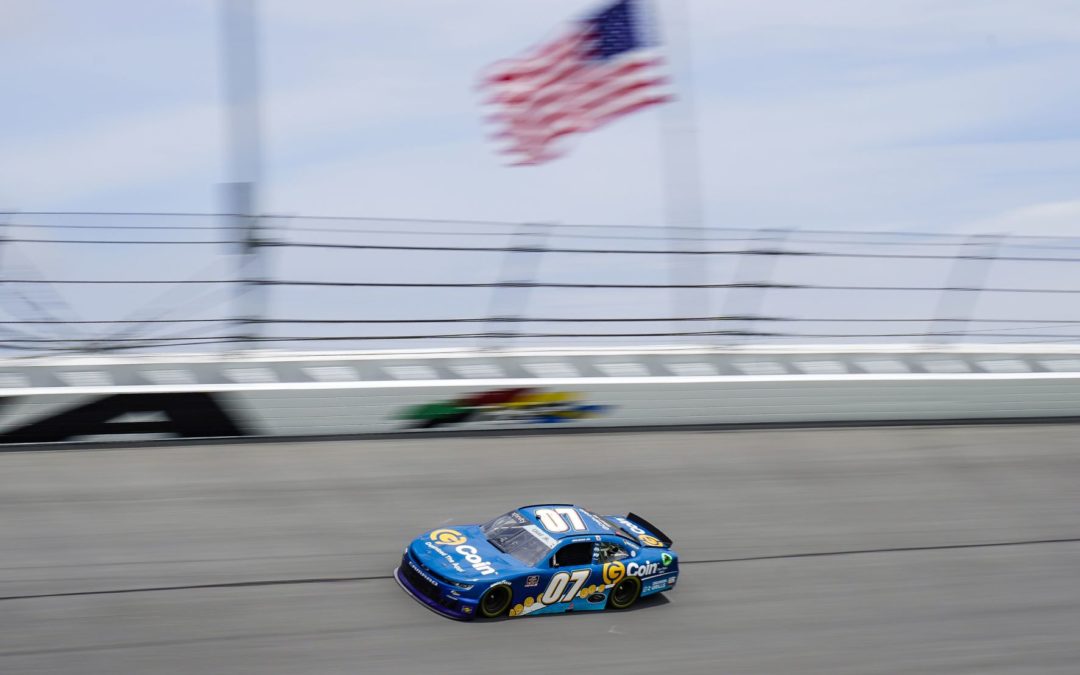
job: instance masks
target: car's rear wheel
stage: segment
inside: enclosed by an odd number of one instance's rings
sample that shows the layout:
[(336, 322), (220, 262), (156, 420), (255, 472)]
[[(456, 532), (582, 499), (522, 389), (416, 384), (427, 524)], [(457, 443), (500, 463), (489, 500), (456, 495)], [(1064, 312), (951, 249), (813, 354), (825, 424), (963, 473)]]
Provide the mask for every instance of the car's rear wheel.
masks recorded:
[(633, 605), (639, 597), (642, 589), (642, 584), (640, 579), (636, 577), (628, 576), (619, 581), (613, 588), (609, 597), (609, 607), (615, 609), (625, 609)]
[(512, 598), (511, 586), (504, 584), (490, 587), (481, 598), (479, 604), (479, 611), (480, 615), (486, 618), (494, 618), (505, 614), (509, 608)]

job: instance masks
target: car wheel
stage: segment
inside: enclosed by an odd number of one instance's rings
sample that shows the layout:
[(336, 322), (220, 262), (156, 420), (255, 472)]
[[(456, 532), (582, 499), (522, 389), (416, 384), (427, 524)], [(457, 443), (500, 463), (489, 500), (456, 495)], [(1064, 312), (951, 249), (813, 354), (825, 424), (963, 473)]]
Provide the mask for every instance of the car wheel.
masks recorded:
[(504, 584), (493, 586), (487, 590), (481, 598), (479, 604), (479, 611), (480, 615), (486, 618), (494, 618), (502, 615), (506, 613), (510, 605), (512, 598), (511, 586)]
[(630, 576), (624, 578), (617, 583), (612, 590), (609, 599), (609, 607), (615, 609), (625, 609), (633, 605), (639, 597), (642, 589), (642, 584), (639, 578)]

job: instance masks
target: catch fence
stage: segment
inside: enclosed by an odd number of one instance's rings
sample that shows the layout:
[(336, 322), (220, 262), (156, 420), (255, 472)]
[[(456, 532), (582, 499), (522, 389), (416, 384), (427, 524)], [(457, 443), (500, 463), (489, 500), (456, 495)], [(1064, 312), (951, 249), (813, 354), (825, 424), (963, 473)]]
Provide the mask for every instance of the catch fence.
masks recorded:
[(0, 225), (0, 348), (24, 354), (67, 352), (286, 349), (333, 349), (566, 346), (893, 343), (1070, 343), (1080, 340), (1080, 311), (1073, 309), (1080, 290), (1080, 239), (1024, 235), (791, 229), (711, 229), (698, 236), (660, 226), (413, 220), (344, 217), (260, 216), (242, 230), (230, 214), (21, 212), (3, 215)]

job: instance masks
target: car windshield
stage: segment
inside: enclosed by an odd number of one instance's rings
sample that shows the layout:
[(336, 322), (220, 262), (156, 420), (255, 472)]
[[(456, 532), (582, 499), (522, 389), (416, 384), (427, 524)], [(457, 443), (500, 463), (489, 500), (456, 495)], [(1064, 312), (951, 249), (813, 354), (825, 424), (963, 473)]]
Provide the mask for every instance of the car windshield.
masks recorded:
[(482, 531), (490, 543), (498, 549), (515, 557), (526, 565), (535, 566), (554, 546), (556, 541), (530, 522), (515, 510), (496, 518), (481, 526)]

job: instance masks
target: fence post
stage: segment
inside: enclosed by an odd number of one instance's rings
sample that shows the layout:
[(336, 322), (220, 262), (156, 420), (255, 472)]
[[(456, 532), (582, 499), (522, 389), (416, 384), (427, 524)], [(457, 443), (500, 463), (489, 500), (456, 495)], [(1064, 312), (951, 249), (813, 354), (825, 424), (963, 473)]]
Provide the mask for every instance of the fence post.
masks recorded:
[[(4, 263), (4, 253), (6, 253), (8, 234), (13, 214), (9, 212), (0, 213), (0, 292), (5, 291), (7, 273)], [(6, 293), (4, 293), (0, 296), (6, 300)]]
[(226, 227), (237, 258), (233, 313), (236, 336), (242, 345), (252, 346), (257, 343), (264, 318), (266, 283), (265, 261), (262, 255), (263, 241), (259, 216), (254, 213), (254, 186), (250, 182), (226, 183), (227, 223)]
[[(765, 229), (760, 231), (754, 241), (760, 242), (758, 246), (745, 250), (739, 254), (732, 282), (733, 286), (726, 292), (720, 316), (716, 317), (719, 326), (733, 323), (738, 329), (734, 335), (729, 335), (733, 342), (738, 342), (739, 338), (753, 337), (744, 334), (750, 333), (767, 296), (768, 287), (779, 257), (784, 255), (783, 244), (792, 231), (788, 229)], [(725, 331), (721, 330), (717, 332), (723, 337)]]
[(2, 284), (5, 275), (2, 256), (8, 236), (8, 231), (10, 227), (10, 223), (13, 214), (9, 212), (0, 212), (0, 284)]
[[(968, 237), (962, 245), (966, 252), (954, 258), (945, 287), (941, 291), (934, 317), (925, 335), (927, 343), (946, 342), (948, 337), (966, 337), (968, 324), (972, 321), (975, 308), (992, 263), (996, 258), (999, 245), (1004, 235), (991, 235), (979, 234)], [(943, 330), (950, 323), (956, 328), (950, 331)]]
[(228, 170), (233, 182), (226, 184), (227, 216), (231, 232), (239, 246), (237, 289), (235, 296), (235, 315), (237, 335), (241, 345), (253, 346), (257, 341), (263, 320), (265, 284), (258, 216), (258, 187), (261, 171), (261, 119), (259, 107), (259, 66), (257, 20), (254, 0), (223, 0), (221, 4), (221, 54), (223, 62), (228, 151)]
[[(493, 288), (490, 298), (487, 325), (483, 336), (491, 339), (490, 348), (499, 350), (503, 345), (499, 340), (519, 338), (518, 326), (528, 319), (525, 310), (547, 240), (549, 228), (548, 224), (522, 223), (511, 236), (513, 243), (504, 254), (498, 280)], [(515, 302), (513, 289), (520, 289), (519, 301)], [(508, 329), (505, 324), (513, 324)], [(502, 324), (497, 330), (496, 324)]]

